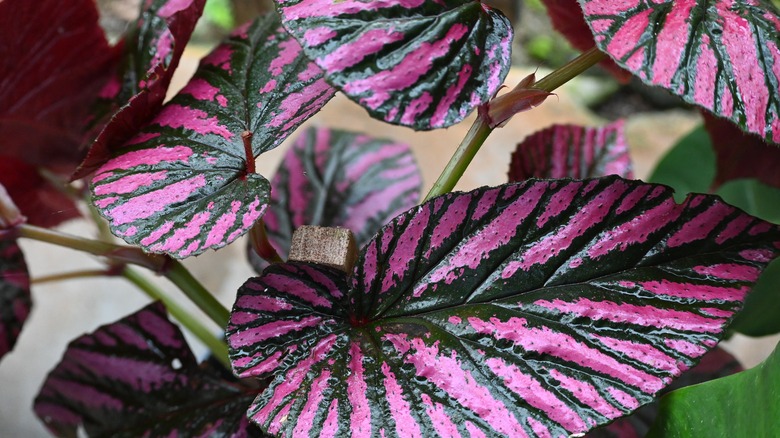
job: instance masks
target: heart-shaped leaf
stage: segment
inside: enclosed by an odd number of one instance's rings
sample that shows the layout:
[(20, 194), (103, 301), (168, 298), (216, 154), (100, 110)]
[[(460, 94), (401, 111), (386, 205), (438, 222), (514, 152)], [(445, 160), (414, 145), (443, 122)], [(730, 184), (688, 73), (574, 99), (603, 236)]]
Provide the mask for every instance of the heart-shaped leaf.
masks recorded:
[(578, 179), (611, 175), (633, 178), (632, 166), (624, 133), (624, 122), (618, 121), (599, 128), (595, 128), (572, 125), (554, 125), (530, 135), (519, 144), (512, 156), (509, 172), (509, 181), (514, 182), (532, 178), (573, 178)]
[[(354, 234), (358, 247), (362, 246), (386, 223), (399, 214), (416, 205), (420, 197), (421, 177), (409, 146), (352, 132), (319, 128), (312, 128), (303, 133), (287, 152), (272, 182), (273, 190), (270, 205), (264, 219), (270, 241), (280, 255), (285, 258), (289, 250), (293, 231), (303, 225), (336, 226), (350, 229)], [(268, 264), (254, 255), (250, 259), (259, 273)]]
[(94, 125), (101, 131), (73, 178), (83, 178), (111, 158), (111, 154), (123, 145), (125, 141), (137, 132), (161, 107), (171, 80), (186, 45), (204, 8), (206, 0), (151, 0), (143, 3), (141, 12), (133, 27), (120, 44), (124, 52), (120, 68), (102, 90), (100, 94), (101, 99), (93, 110)]
[(704, 125), (711, 139), (714, 151), (716, 155), (717, 171), (713, 185), (715, 189), (728, 181), (745, 178), (755, 178), (768, 185), (780, 188), (780, 147), (766, 143), (756, 135), (744, 132), (731, 122), (703, 112)]
[[(590, 29), (585, 21), (582, 10), (576, 0), (541, 0), (545, 6), (554, 28), (564, 36), (572, 46), (581, 51), (586, 51), (596, 46)], [(631, 78), (631, 73), (615, 64), (613, 60), (606, 59), (599, 64), (608, 71), (619, 81), (625, 83)]]
[(179, 328), (167, 319), (163, 304), (154, 303), (114, 323), (100, 327), (95, 332), (82, 336), (70, 343), (61, 361), (48, 376), (34, 402), (34, 412), (56, 436), (76, 436), (76, 430), (82, 428), (90, 436), (132, 437), (147, 436), (247, 436), (251, 430), (243, 412), (257, 393), (258, 389), (221, 377), (217, 370), (198, 365)]
[(669, 393), (661, 399), (658, 419), (647, 436), (651, 438), (676, 438), (710, 436), (733, 437), (768, 437), (777, 435), (777, 415), (780, 411), (780, 347), (776, 347), (768, 359), (750, 370), (702, 384), (685, 388)]
[(369, 2), (358, 0), (275, 0), (287, 30), (302, 44), (308, 56), (323, 69), (329, 82), (365, 108), (375, 118), (421, 130), (450, 126), (462, 120), (475, 108), (491, 99), (502, 83), (510, 67), (512, 28), (507, 18), (479, 1), (469, 0), (386, 0)]
[(780, 144), (780, 12), (767, 0), (719, 0), (709, 1), (656, 0), (652, 2), (617, 2), (610, 0), (579, 0), (599, 48), (607, 52), (620, 65), (637, 75), (648, 84), (661, 86), (682, 97), (687, 101), (701, 106), (736, 123), (743, 129)]
[(0, 237), (0, 358), (12, 349), (32, 306), (27, 268), (23, 254), (15, 239), (7, 237)]
[[(663, 394), (681, 388), (705, 382), (737, 373), (743, 370), (737, 359), (721, 348), (717, 347), (701, 357), (699, 364), (684, 373), (661, 392)], [(586, 434), (584, 438), (637, 438), (644, 437), (657, 417), (659, 401), (655, 400), (651, 403), (642, 407), (632, 414)]]
[(225, 42), (204, 59), (193, 79), (144, 129), (123, 147), (123, 152), (100, 167), (92, 180), (93, 202), (109, 223), (113, 232), (129, 243), (140, 245), (148, 251), (166, 253), (178, 258), (199, 254), (207, 249), (222, 247), (247, 231), (262, 214), (267, 205), (270, 188), (267, 180), (254, 172), (254, 157), (277, 146), (301, 123), (321, 108), (334, 94), (334, 89), (325, 83), (320, 70), (304, 57), (299, 45), (281, 28), (277, 16), (270, 17), (240, 28)]
[(583, 432), (639, 408), (719, 341), (724, 328), (764, 266), (780, 252), (780, 228), (751, 217), (711, 196), (698, 195), (676, 205), (668, 187), (608, 177), (594, 180), (537, 180), (440, 196), (394, 219), (363, 248), (351, 277), (324, 267), (290, 263), (273, 265), (241, 287), (226, 331), (234, 372), (241, 377), (273, 375), (273, 380), (252, 406), (248, 415), (266, 431), (283, 435), (334, 436), (350, 432), (355, 436), (559, 436)]

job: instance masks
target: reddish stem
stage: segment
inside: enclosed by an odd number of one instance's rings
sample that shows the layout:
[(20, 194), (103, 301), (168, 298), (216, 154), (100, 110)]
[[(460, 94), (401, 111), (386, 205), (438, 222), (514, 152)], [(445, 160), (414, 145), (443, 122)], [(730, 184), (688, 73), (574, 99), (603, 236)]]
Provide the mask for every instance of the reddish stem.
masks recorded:
[(249, 131), (244, 131), (241, 135), (245, 151), (246, 159), (246, 174), (256, 173), (254, 156), (252, 148), (252, 141), (253, 133)]

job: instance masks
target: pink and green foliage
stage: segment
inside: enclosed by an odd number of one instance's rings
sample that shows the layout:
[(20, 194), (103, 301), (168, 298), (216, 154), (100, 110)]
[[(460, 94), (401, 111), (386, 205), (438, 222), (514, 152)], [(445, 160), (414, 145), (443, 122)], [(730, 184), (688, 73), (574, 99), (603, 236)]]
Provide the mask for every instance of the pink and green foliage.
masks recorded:
[(77, 430), (82, 428), (90, 436), (134, 437), (143, 436), (260, 436), (246, 419), (243, 409), (256, 395), (259, 389), (222, 376), (206, 364), (198, 365), (179, 328), (167, 320), (163, 304), (154, 303), (114, 323), (98, 328), (95, 332), (81, 336), (69, 344), (62, 360), (48, 376), (34, 403), (34, 411), (56, 436), (76, 436)]
[[(0, 100), (0, 136), (3, 140), (0, 152), (0, 182), (13, 194), (25, 193), (24, 197), (15, 198), (32, 225), (53, 226), (79, 215), (74, 203), (50, 182), (42, 179), (39, 174), (41, 167), (56, 177), (67, 178), (84, 154), (79, 148), (85, 139), (84, 130), (90, 107), (98, 97), (100, 89), (110, 76), (110, 69), (116, 59), (116, 51), (110, 47), (98, 23), (98, 14), (93, 0), (77, 0), (64, 3), (57, 0), (5, 0), (0, 3)], [(43, 198), (52, 202), (40, 203), (28, 201)]]
[[(590, 29), (584, 19), (582, 12), (576, 0), (542, 0), (552, 23), (553, 27), (565, 37), (573, 47), (584, 52), (596, 46)], [(620, 82), (628, 82), (631, 77), (631, 73), (620, 67), (611, 60), (603, 60), (600, 65), (608, 71)]]
[(765, 142), (757, 135), (743, 132), (731, 123), (707, 113), (703, 113), (705, 127), (711, 139), (716, 158), (716, 173), (712, 188), (716, 189), (728, 181), (746, 178), (755, 178), (765, 184), (780, 188), (780, 147)]
[(93, 109), (93, 129), (100, 134), (91, 146), (88, 154), (73, 178), (84, 177), (110, 158), (112, 152), (119, 147), (160, 109), (174, 73), (186, 45), (204, 8), (206, 0), (145, 0), (142, 4), (140, 16), (118, 46), (123, 49), (123, 56), (117, 70), (100, 92), (99, 100)]
[(662, 0), (651, 2), (617, 2), (609, 0), (579, 0), (599, 48), (605, 51), (621, 66), (627, 69), (649, 84), (663, 87), (685, 99), (730, 120), (745, 130), (780, 144), (780, 12), (767, 0), (729, 0), (701, 1)]
[(276, 0), (285, 27), (302, 44), (307, 55), (323, 69), (329, 82), (368, 110), (374, 118), (423, 130), (450, 126), (462, 120), (476, 107), (487, 102), (498, 90), (509, 70), (513, 30), (506, 17), (478, 1), (458, 0), (443, 2), (439, 0), (385, 0), (368, 2), (356, 0)]
[(305, 58), (296, 41), (280, 28), (278, 18), (272, 16), (237, 29), (233, 35), (204, 59), (192, 80), (153, 120), (123, 146), (123, 152), (102, 165), (96, 172), (91, 185), (96, 207), (109, 221), (112, 231), (129, 243), (140, 245), (148, 251), (165, 253), (181, 258), (224, 246), (246, 232), (261, 217), (268, 203), (270, 184), (264, 177), (254, 172), (254, 157), (279, 145), (295, 128), (321, 108), (334, 95), (334, 89), (324, 82), (321, 70)]
[[(273, 191), (269, 208), (263, 219), (265, 223), (270, 242), (283, 258), (288, 254), (293, 230), (303, 225), (336, 226), (350, 229), (354, 233), (357, 245), (361, 247), (386, 223), (399, 214), (416, 205), (420, 197), (421, 177), (410, 149), (407, 145), (351, 132), (314, 127), (301, 134), (285, 156), (272, 182)], [(259, 273), (268, 264), (255, 256), (250, 256), (253, 264)]]
[[(677, 389), (713, 380), (740, 372), (744, 369), (733, 356), (721, 348), (717, 347), (701, 357), (699, 364), (684, 373), (676, 379), (659, 394), (663, 395)], [(606, 426), (595, 430), (585, 435), (585, 438), (638, 438), (645, 437), (651, 426), (658, 416), (659, 404), (657, 400), (652, 403), (642, 407), (629, 416), (623, 417)]]
[(270, 376), (274, 379), (251, 407), (248, 415), (267, 432), (284, 435), (335, 436), (351, 431), (354, 436), (473, 436), (479, 434), (510, 436), (556, 436), (583, 432), (633, 411), (646, 403), (719, 341), (724, 328), (765, 265), (780, 252), (780, 228), (747, 215), (711, 196), (696, 195), (677, 205), (667, 187), (610, 177), (587, 180), (537, 180), (440, 196), (392, 220), (363, 248), (351, 276), (320, 266), (291, 263), (272, 265), (259, 277), (248, 280), (239, 292), (226, 333), (235, 374), (241, 378)]
[(10, 351), (14, 346), (24, 323), (31, 309), (31, 300), (28, 274), (25, 259), (15, 239), (3, 235), (0, 239), (0, 358)]
[(509, 182), (516, 182), (531, 178), (570, 178), (579, 179), (612, 175), (616, 175), (626, 178), (634, 178), (622, 121), (618, 121), (598, 128), (594, 128), (572, 125), (554, 125), (531, 135), (520, 143), (512, 156), (509, 172)]

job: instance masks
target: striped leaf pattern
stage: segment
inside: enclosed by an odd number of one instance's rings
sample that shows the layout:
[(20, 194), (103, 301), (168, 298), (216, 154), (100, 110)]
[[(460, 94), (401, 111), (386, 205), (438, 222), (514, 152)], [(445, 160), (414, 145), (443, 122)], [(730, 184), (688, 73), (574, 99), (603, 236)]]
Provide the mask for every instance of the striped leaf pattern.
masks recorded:
[(248, 230), (264, 212), (268, 202), (270, 187), (267, 179), (253, 172), (254, 157), (277, 146), (300, 124), (321, 108), (334, 95), (334, 89), (325, 83), (320, 70), (304, 57), (299, 45), (279, 25), (278, 18), (273, 16), (243, 27), (204, 59), (193, 79), (153, 120), (124, 146), (123, 152), (100, 167), (92, 179), (93, 203), (109, 221), (112, 231), (129, 243), (139, 245), (149, 251), (166, 253), (181, 258), (224, 246)]
[(272, 265), (259, 277), (248, 280), (239, 291), (227, 333), (234, 372), (240, 377), (271, 375), (272, 381), (251, 407), (248, 415), (267, 432), (281, 436), (423, 437), (560, 436), (584, 432), (639, 408), (718, 342), (725, 327), (764, 266), (780, 252), (780, 228), (747, 215), (711, 196), (698, 195), (676, 205), (669, 188), (614, 177), (586, 180), (536, 180), (438, 197), (393, 219), (363, 248), (351, 276), (322, 267), (300, 264)]
[(206, 0), (148, 0), (143, 2), (139, 17), (119, 45), (123, 51), (118, 70), (100, 92), (99, 99), (93, 109), (93, 130), (100, 132), (73, 178), (83, 178), (108, 160), (114, 152), (160, 109), (176, 68), (198, 20), (204, 9)]
[(390, 0), (372, 1), (350, 0), (275, 0), (287, 30), (302, 44), (308, 56), (323, 69), (329, 82), (365, 108), (374, 118), (423, 130), (450, 126), (462, 120), (476, 107), (488, 101), (498, 90), (510, 67), (512, 31), (508, 18), (475, 0)]
[(223, 378), (217, 370), (198, 365), (179, 328), (168, 320), (162, 303), (154, 303), (112, 324), (98, 328), (94, 333), (84, 335), (70, 343), (62, 360), (48, 376), (35, 400), (34, 411), (52, 433), (58, 436), (75, 436), (80, 428), (89, 436), (134, 437), (145, 436), (178, 436), (201, 437), (224, 436), (259, 436), (243, 414), (246, 407), (257, 393), (257, 389)]
[(780, 144), (780, 14), (769, 0), (722, 0), (706, 1), (658, 0), (651, 2), (617, 2), (609, 0), (579, 0), (599, 48), (607, 52), (620, 65), (628, 69), (649, 84), (661, 86), (682, 97), (688, 102), (699, 105), (738, 124), (743, 129)]
[[(283, 258), (288, 253), (293, 230), (303, 225), (336, 226), (350, 229), (354, 234), (358, 247), (362, 246), (386, 223), (399, 214), (416, 205), (420, 197), (421, 177), (409, 146), (352, 132), (322, 128), (311, 128), (301, 135), (286, 154), (272, 182), (273, 189), (269, 208), (264, 218), (269, 240)], [(251, 257), (253, 264), (260, 273), (267, 263), (256, 257)]]
[(0, 359), (13, 348), (24, 323), (31, 309), (32, 304), (30, 292), (30, 281), (24, 256), (15, 239), (0, 236)]
[(611, 175), (616, 175), (626, 178), (633, 178), (632, 166), (625, 137), (623, 121), (619, 121), (597, 128), (570, 125), (554, 125), (530, 135), (519, 144), (512, 156), (509, 172), (509, 182), (516, 182), (531, 178), (573, 178), (578, 179)]

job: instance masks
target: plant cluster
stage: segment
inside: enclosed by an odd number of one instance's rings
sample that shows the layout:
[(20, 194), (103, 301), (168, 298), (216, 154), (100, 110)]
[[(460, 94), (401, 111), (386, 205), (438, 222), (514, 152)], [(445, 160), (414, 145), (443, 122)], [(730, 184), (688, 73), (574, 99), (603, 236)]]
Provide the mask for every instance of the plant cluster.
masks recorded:
[[(139, 18), (117, 44), (110, 46), (98, 25), (94, 0), (0, 1), (0, 95), (6, 104), (0, 111), (0, 184), (0, 355), (10, 352), (31, 308), (30, 281), (17, 239), (34, 239), (98, 255), (106, 261), (105, 275), (122, 275), (158, 302), (73, 341), (43, 384), (33, 406), (38, 417), (57, 436), (219, 436), (488, 437), (633, 436), (770, 436), (777, 433), (780, 352), (746, 372), (716, 345), (731, 332), (761, 335), (780, 332), (777, 297), (780, 232), (777, 198), (780, 131), (780, 14), (768, 0), (675, 1), (544, 0), (553, 22), (583, 54), (537, 81), (533, 74), (508, 91), (499, 90), (509, 70), (513, 29), (504, 14), (477, 0), (276, 0), (276, 12), (238, 27), (204, 59), (188, 84), (166, 104), (163, 97), (206, 0), (144, 0)], [(601, 127), (555, 125), (523, 139), (512, 158), (506, 185), (450, 192), (486, 138), (518, 113), (543, 104), (556, 88), (599, 62), (622, 81), (632, 76), (670, 91), (705, 113), (705, 125), (681, 141), (646, 183), (633, 178), (621, 121)], [(379, 120), (426, 131), (454, 125), (476, 110), (476, 121), (428, 194), (421, 198), (421, 178), (408, 146), (358, 133), (318, 128), (301, 133), (271, 182), (255, 171), (255, 158), (276, 147), (338, 93), (343, 93)], [(224, 309), (178, 260), (226, 246), (248, 232), (252, 237), (248, 256), (259, 273), (239, 287), (232, 310)], [(288, 259), (294, 230), (306, 224), (350, 229), (360, 250), (349, 268)], [(223, 340), (152, 284), (134, 264), (169, 278), (225, 332)], [(106, 231), (94, 239), (63, 234), (54, 227), (77, 216), (79, 202), (87, 202), (96, 220), (129, 245), (117, 245)], [(199, 364), (170, 315), (211, 349), (210, 359)], [(724, 404), (747, 407), (734, 416), (725, 413)]]

